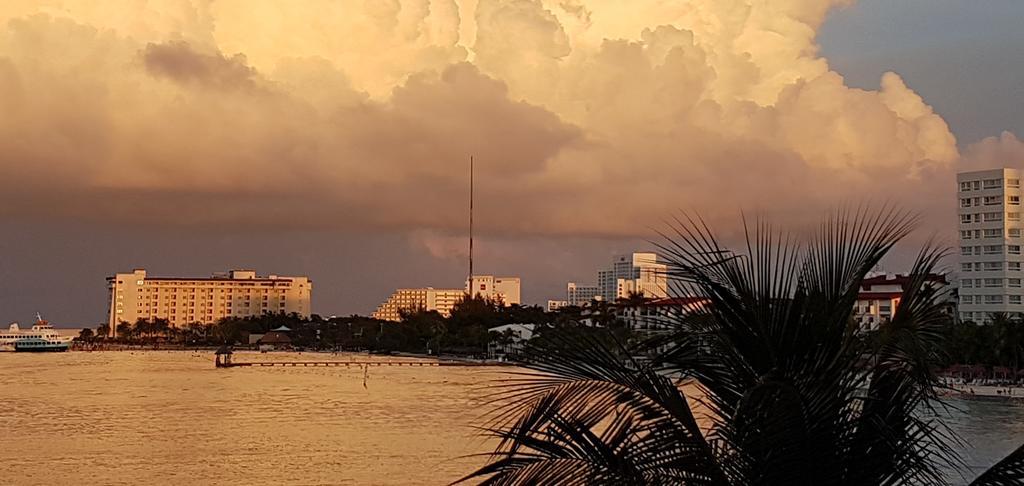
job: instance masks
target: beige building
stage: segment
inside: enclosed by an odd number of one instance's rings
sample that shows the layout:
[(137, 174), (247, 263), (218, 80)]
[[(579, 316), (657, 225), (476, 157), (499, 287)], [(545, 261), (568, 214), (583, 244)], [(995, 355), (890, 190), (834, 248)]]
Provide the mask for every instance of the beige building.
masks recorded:
[(310, 317), (312, 282), (306, 277), (257, 276), (254, 270), (235, 270), (205, 278), (150, 277), (143, 268), (129, 273), (120, 273), (107, 278), (109, 293), (108, 323), (114, 336), (118, 322), (134, 323), (139, 319), (165, 318), (174, 326), (179, 327), (192, 323), (212, 323), (224, 317), (241, 317), (256, 316), (268, 313), (295, 313), (306, 318)]
[(419, 310), (436, 311), (445, 317), (449, 316), (456, 303), (462, 300), (465, 294), (463, 289), (436, 289), (428, 287), (424, 288), (398, 289), (383, 303), (379, 305), (376, 311), (371, 314), (373, 318), (382, 320), (397, 321), (401, 319), (401, 311), (414, 311)]
[(466, 283), (465, 293), (499, 301), (506, 306), (521, 304), (521, 283), (519, 277), (497, 277), (489, 275), (476, 275), (468, 279)]

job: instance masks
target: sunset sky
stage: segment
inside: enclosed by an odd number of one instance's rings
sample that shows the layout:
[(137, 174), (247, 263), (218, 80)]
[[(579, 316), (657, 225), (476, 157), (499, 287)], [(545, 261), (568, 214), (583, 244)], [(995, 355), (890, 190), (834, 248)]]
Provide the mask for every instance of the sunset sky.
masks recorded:
[(1024, 2), (929, 0), (643, 0), (304, 0), (300, 2), (249, 0), (4, 0), (0, 13), (0, 321), (28, 321), (37, 310), (59, 325), (94, 325), (105, 320), (105, 275), (142, 266), (155, 275), (196, 275), (245, 266), (264, 273), (309, 275), (315, 282), (313, 311), (324, 314), (368, 313), (396, 287), (461, 287), (464, 274), (468, 155), (477, 158), (478, 273), (522, 276), (524, 301), (538, 303), (563, 296), (566, 280), (589, 282), (613, 252), (645, 248), (663, 219), (679, 208), (698, 210), (723, 231), (735, 229), (739, 210), (764, 212), (795, 228), (816, 220), (829, 205), (874, 200), (892, 201), (923, 214), (925, 229), (953, 239), (955, 170), (1024, 163), (1024, 29)]

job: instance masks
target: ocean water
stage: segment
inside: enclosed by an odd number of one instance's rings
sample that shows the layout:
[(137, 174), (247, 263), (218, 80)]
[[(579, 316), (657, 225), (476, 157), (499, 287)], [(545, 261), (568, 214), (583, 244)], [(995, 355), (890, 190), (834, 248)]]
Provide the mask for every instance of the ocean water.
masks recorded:
[[(477, 397), (483, 384), (507, 378), (508, 368), (369, 367), (293, 368), (267, 367), (215, 369), (210, 352), (148, 351), (140, 352), (74, 352), (54, 354), (0, 353), (0, 483), (16, 485), (204, 485), (447, 484), (479, 466), (483, 459), (469, 456), (492, 448), (473, 428), (485, 407)], [(1024, 439), (1024, 408), (1003, 402), (959, 402), (950, 425), (970, 443), (965, 455), (970, 466), (980, 469), (996, 461)], [(367, 359), (366, 355), (291, 355), (246, 353), (234, 355), (236, 360), (281, 359)]]

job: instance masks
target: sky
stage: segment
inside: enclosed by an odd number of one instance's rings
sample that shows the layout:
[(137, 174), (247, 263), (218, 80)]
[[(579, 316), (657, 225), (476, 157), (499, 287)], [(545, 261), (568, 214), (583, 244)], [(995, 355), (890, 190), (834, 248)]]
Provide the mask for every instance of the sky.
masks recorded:
[(958, 170), (1024, 162), (1023, 113), (1024, 33), (1014, 22), (1024, 16), (1024, 3), (1014, 1), (882, 0), (650, 0), (643, 3), (593, 0), (430, 0), (273, 2), (241, 0), (6, 0), (0, 9), (0, 320), (28, 320), (38, 311), (60, 326), (94, 325), (105, 319), (107, 274), (142, 267), (157, 275), (200, 276), (232, 268), (252, 268), (264, 274), (306, 274), (314, 280), (313, 311), (326, 315), (370, 312), (398, 286), (461, 287), (466, 271), (466, 210), (469, 154), (476, 159), (477, 272), (521, 276), (524, 301), (537, 304), (563, 295), (566, 281), (591, 282), (614, 253), (650, 248), (665, 220), (680, 210), (697, 211), (728, 237), (737, 233), (740, 212), (765, 214), (786, 227), (804, 228), (835, 205), (887, 201), (922, 214), (922, 233), (946, 235), (953, 231), (954, 174)]

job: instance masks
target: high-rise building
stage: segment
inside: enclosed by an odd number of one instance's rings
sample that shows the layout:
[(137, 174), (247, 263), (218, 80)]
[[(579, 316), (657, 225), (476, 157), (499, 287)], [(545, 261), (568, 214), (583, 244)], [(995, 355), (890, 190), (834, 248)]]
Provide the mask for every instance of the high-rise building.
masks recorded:
[(631, 254), (615, 255), (611, 268), (598, 272), (598, 287), (601, 295), (605, 300), (612, 301), (627, 297), (631, 293), (643, 293), (644, 296), (652, 298), (667, 298), (667, 266), (657, 262), (657, 254), (650, 252), (635, 252)]
[(574, 282), (569, 282), (567, 286), (566, 301), (569, 306), (582, 306), (587, 304), (596, 299), (601, 298), (601, 293), (599, 287), (595, 286), (591, 286), (579, 285)]
[(115, 336), (117, 324), (124, 322), (133, 323), (140, 319), (166, 318), (172, 326), (180, 327), (192, 323), (211, 323), (225, 317), (241, 317), (256, 316), (268, 313), (293, 313), (308, 318), (311, 312), (312, 281), (306, 277), (258, 276), (254, 270), (237, 270), (216, 274), (209, 278), (152, 277), (143, 269), (136, 269), (131, 273), (118, 273), (108, 279), (108, 320), (111, 336)]
[(465, 291), (461, 289), (437, 289), (428, 287), (426, 288), (418, 288), (398, 289), (370, 315), (374, 318), (382, 320), (395, 321), (401, 320), (401, 312), (422, 310), (427, 311), (436, 311), (445, 317), (449, 317), (455, 305), (465, 297)]
[(984, 323), (990, 322), (993, 313), (1020, 314), (1024, 309), (1022, 302), (1022, 268), (1021, 182), (1019, 170), (1003, 168), (991, 170), (958, 173), (959, 261), (959, 311), (961, 319)]
[(489, 275), (475, 275), (467, 279), (465, 293), (476, 296), (499, 301), (507, 306), (521, 304), (521, 298), (520, 291), (521, 283), (519, 277), (496, 277)]

